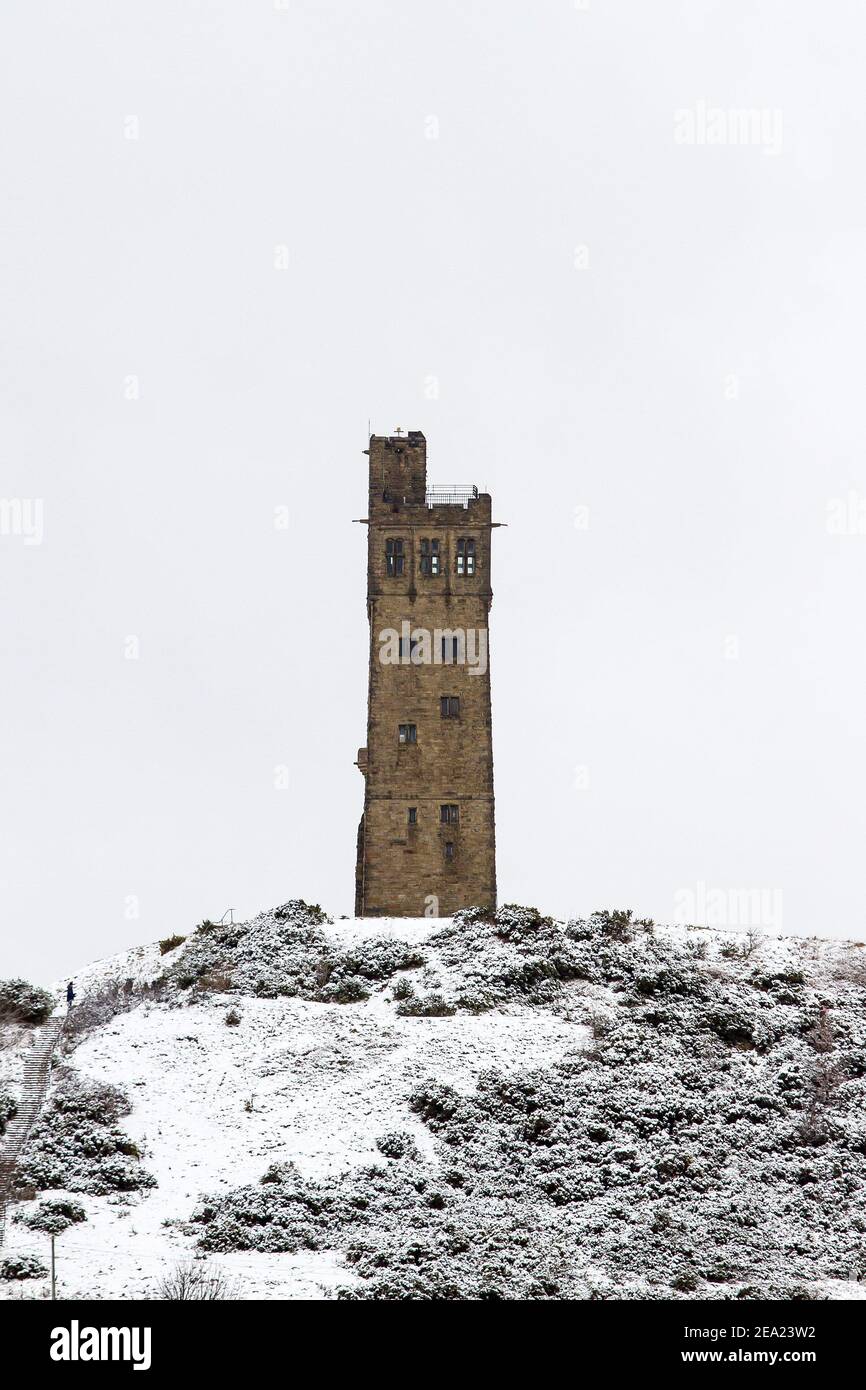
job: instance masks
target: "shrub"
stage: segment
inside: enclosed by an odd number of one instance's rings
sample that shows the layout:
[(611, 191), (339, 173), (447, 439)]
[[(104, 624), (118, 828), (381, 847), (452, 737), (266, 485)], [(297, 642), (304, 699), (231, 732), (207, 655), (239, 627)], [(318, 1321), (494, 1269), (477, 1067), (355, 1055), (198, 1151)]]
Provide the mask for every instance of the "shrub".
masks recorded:
[(226, 990), (268, 998), (298, 997), (315, 1002), (348, 1004), (369, 998), (371, 982), (387, 981), (396, 971), (422, 967), (425, 957), (408, 942), (384, 936), (368, 938), (343, 946), (332, 941), (323, 929), (330, 922), (319, 906), (294, 899), (245, 923), (205, 924), (187, 942), (167, 973), (170, 983), (181, 990), (196, 986), (202, 992)]
[(377, 1148), (387, 1157), (397, 1159), (405, 1157), (420, 1157), (419, 1151), (412, 1135), (404, 1131), (391, 1131), (380, 1136), (376, 1141)]
[(100, 1195), (114, 1191), (131, 1191), (155, 1185), (155, 1179), (141, 1166), (139, 1149), (115, 1122), (131, 1110), (127, 1096), (118, 1088), (73, 1075), (61, 1081), (30, 1133), (15, 1168), (17, 1188), (56, 1189)]
[(45, 1277), (48, 1271), (44, 1264), (35, 1256), (27, 1254), (13, 1254), (0, 1258), (0, 1280), (22, 1280)]
[(291, 1164), (276, 1164), (267, 1170), (260, 1182), (227, 1194), (202, 1198), (191, 1218), (191, 1229), (198, 1237), (199, 1248), (211, 1252), (224, 1252), (242, 1250), (264, 1250), (272, 1253), (293, 1252), (303, 1248), (317, 1249), (316, 1231), (324, 1197), (320, 1197), (315, 1185), (305, 1182)]
[(237, 1009), (231, 1007), (225, 1015), (225, 1024), (232, 1027), (240, 1025), (241, 1016)]
[(47, 1020), (54, 1010), (54, 999), (48, 991), (21, 979), (0, 981), (0, 1022), (18, 1022), (30, 1024), (39, 1024)]
[(703, 1022), (712, 1032), (725, 1041), (740, 1048), (749, 1049), (755, 1045), (755, 1026), (754, 1015), (745, 1011), (737, 1002), (730, 1002), (720, 999), (707, 1005), (703, 1013)]
[(17, 1112), (17, 1102), (10, 1092), (0, 1085), (0, 1136), (4, 1133), (8, 1120), (12, 1118)]
[(230, 991), (232, 987), (232, 982), (229, 976), (218, 972), (206, 972), (198, 977), (194, 984), (197, 990), (204, 993), (222, 993)]
[(366, 939), (345, 950), (335, 961), (335, 967), (346, 973), (377, 981), (386, 979), (398, 970), (404, 970), (424, 966), (425, 957), (408, 943), (389, 937)]
[(369, 983), (386, 980), (397, 971), (419, 967), (424, 964), (424, 957), (406, 942), (388, 937), (373, 937), (354, 944), (343, 951), (332, 951), (328, 957), (319, 961), (314, 970), (314, 986), (311, 997), (321, 1002), (351, 1003), (365, 999), (370, 995)]
[(397, 981), (393, 987), (392, 992), (392, 998), (398, 1001), (411, 999), (415, 997), (415, 991), (412, 982), (404, 978)]
[(331, 920), (318, 904), (309, 905), (303, 900), (291, 900), (286, 903), (274, 909), (272, 915), (277, 921), (290, 920), (296, 917), (298, 910), (302, 910), (307, 920), (318, 925), (323, 925)]
[(802, 969), (789, 966), (774, 970), (766, 970), (756, 969), (752, 971), (749, 980), (756, 988), (768, 991), (776, 990), (781, 986), (796, 986), (805, 984), (805, 975)]
[(806, 1040), (816, 1053), (825, 1054), (834, 1050), (836, 1044), (835, 1035), (829, 1009), (822, 1007), (818, 1019), (806, 1035)]
[(592, 1033), (593, 1038), (597, 1041), (608, 1037), (615, 1033), (617, 1025), (614, 1016), (596, 1009), (590, 1012), (587, 1020)]
[(705, 975), (691, 957), (689, 952), (681, 952), (651, 941), (643, 955), (642, 962), (636, 965), (634, 985), (638, 995), (649, 997), (678, 995), (702, 998), (708, 993)]
[(339, 1003), (343, 1004), (363, 1001), (370, 996), (370, 991), (364, 981), (358, 977), (341, 975), (337, 978), (332, 977), (327, 985), (318, 991), (317, 998), (322, 1002)]
[(471, 909), (456, 913), (451, 923), (438, 929), (428, 940), (448, 968), (462, 976), (453, 1001), (460, 1007), (475, 1013), (512, 1000), (526, 1000), (538, 1004), (552, 1003), (561, 995), (563, 983), (577, 978), (599, 983), (633, 974), (637, 964), (636, 952), (627, 949), (636, 930), (651, 932), (652, 923), (634, 919), (631, 910), (596, 912), (589, 919), (570, 922), (566, 929), (534, 908), (506, 905), (493, 914)]
[(52, 1234), (59, 1234), (73, 1224), (84, 1222), (86, 1218), (86, 1211), (82, 1205), (69, 1198), (54, 1198), (41, 1201), (36, 1208), (17, 1217), (20, 1222), (32, 1229)]
[(185, 942), (187, 938), (184, 935), (174, 934), (166, 938), (160, 940), (159, 944), (160, 948), (160, 954), (164, 955), (172, 951)]
[(630, 942), (633, 938), (632, 910), (600, 910), (592, 914), (591, 920), (596, 924), (601, 932), (612, 940), (622, 942)]
[(456, 1007), (448, 1002), (441, 993), (433, 992), (423, 998), (413, 997), (404, 999), (398, 1004), (396, 1012), (404, 1016), (433, 1017), (452, 1015), (456, 1013)]
[(207, 1263), (190, 1261), (179, 1265), (159, 1282), (157, 1296), (160, 1300), (175, 1301), (221, 1301), (237, 1299), (239, 1295), (237, 1284), (216, 1267)]
[(168, 971), (168, 980), (179, 988), (187, 988), (202, 977), (231, 976), (233, 987), (239, 991), (269, 997), (300, 995), (311, 998), (315, 991), (315, 965), (327, 952), (327, 942), (320, 928), (321, 912), (299, 901), (258, 916), (249, 923), (203, 924), (186, 944)]
[(861, 951), (858, 955), (854, 953), (856, 947), (862, 947), (862, 943), (853, 943), (844, 958), (835, 961), (832, 970), (833, 978), (866, 989), (866, 957)]

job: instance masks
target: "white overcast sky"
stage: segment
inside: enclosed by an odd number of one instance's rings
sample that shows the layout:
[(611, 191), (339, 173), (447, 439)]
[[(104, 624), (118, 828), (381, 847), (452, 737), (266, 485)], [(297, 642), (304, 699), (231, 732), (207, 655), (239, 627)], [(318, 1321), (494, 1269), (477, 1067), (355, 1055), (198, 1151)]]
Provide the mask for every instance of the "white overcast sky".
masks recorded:
[[(2, 624), (1, 973), (51, 979), (91, 959), (235, 910), (245, 916), (295, 895), (350, 914), (366, 711), (365, 528), (367, 430), (423, 429), (432, 481), (476, 483), (494, 495), (492, 650), (499, 896), (567, 916), (615, 905), (671, 920), (681, 892), (782, 890), (784, 930), (865, 938), (864, 865), (864, 499), (864, 14), (859, 2), (590, 0), (445, 0), (442, 4), (249, 0), (7, 3), (0, 21), (2, 296), (2, 499), (43, 501), (43, 543), (26, 545), (10, 510), (0, 545)], [(678, 143), (677, 111), (757, 109), (781, 121), (782, 145)], [(835, 498), (850, 504), (848, 520), (828, 527)]]

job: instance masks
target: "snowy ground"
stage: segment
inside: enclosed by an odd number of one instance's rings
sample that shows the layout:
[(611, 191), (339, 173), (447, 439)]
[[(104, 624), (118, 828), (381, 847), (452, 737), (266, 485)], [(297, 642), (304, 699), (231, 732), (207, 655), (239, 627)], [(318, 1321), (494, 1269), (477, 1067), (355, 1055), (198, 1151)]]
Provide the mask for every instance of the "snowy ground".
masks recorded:
[[(165, 1223), (188, 1219), (201, 1193), (216, 1193), (258, 1178), (272, 1162), (291, 1160), (306, 1175), (314, 1176), (376, 1158), (375, 1137), (390, 1129), (410, 1130), (429, 1155), (434, 1151), (427, 1129), (408, 1112), (407, 1095), (420, 1076), (433, 1076), (468, 1092), (486, 1066), (521, 1067), (552, 1062), (585, 1043), (589, 1030), (547, 1011), (516, 1004), (478, 1016), (419, 1018), (398, 1016), (384, 987), (360, 1004), (336, 1005), (207, 994), (185, 1008), (147, 1002), (91, 1033), (68, 1060), (85, 1075), (124, 1086), (135, 1108), (123, 1125), (143, 1147), (145, 1165), (159, 1185), (141, 1194), (117, 1197), (77, 1197), (87, 1208), (88, 1220), (57, 1239), (58, 1292), (61, 1297), (152, 1298), (159, 1278), (193, 1253), (192, 1240)], [(242, 1279), (242, 1297), (315, 1300), (352, 1278), (334, 1257), (317, 1251), (275, 1256), (254, 1253), (220, 1256), (219, 1266)], [(95, 964), (75, 977), (79, 999), (112, 980), (152, 981), (165, 965), (155, 945)], [(343, 943), (386, 934), (421, 943), (443, 921), (389, 920), (336, 922), (327, 934)], [(10, 1220), (7, 1227), (7, 1247), (46, 1255), (48, 1239)], [(38, 1294), (32, 1281), (24, 1289), (1, 1285), (0, 1298)], [(227, 1026), (225, 1016), (233, 1006), (242, 1014), (239, 1026)]]

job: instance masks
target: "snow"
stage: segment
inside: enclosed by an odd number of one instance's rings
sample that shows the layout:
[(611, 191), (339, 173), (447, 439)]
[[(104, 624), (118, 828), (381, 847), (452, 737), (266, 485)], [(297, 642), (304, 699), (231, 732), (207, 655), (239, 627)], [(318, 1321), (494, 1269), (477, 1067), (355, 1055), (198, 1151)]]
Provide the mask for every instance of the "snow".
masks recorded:
[[(134, 1197), (98, 1198), (75, 1195), (87, 1207), (88, 1221), (57, 1238), (58, 1290), (61, 1297), (152, 1298), (159, 1278), (195, 1253), (193, 1240), (163, 1223), (187, 1220), (199, 1196), (257, 1180), (271, 1163), (291, 1160), (306, 1175), (313, 1177), (378, 1159), (375, 1138), (389, 1129), (409, 1130), (426, 1156), (436, 1156), (430, 1131), (407, 1109), (408, 1092), (420, 1075), (432, 1074), (468, 1093), (483, 1068), (495, 1064), (506, 1068), (541, 1065), (583, 1044), (589, 1030), (526, 1006), (511, 1006), (491, 1014), (429, 1018), (399, 1017), (382, 987), (363, 1002), (347, 1005), (309, 1003), (303, 1000), (204, 995), (187, 1008), (147, 1002), (94, 1031), (71, 1055), (76, 1069), (91, 1078), (125, 1087), (134, 1109), (123, 1125), (141, 1147), (158, 1186)], [(219, 1256), (218, 1265), (241, 1279), (244, 1298), (311, 1299), (353, 1279), (334, 1254), (310, 1251), (292, 1255), (235, 1254)], [(165, 967), (156, 945), (97, 962), (74, 977), (79, 1000), (120, 978), (152, 983)], [(328, 936), (345, 945), (383, 934), (414, 943), (424, 942), (445, 920), (381, 919), (339, 921), (328, 927)], [(10, 1220), (7, 1227), (9, 1248), (44, 1254), (45, 1238)], [(232, 1006), (242, 1015), (238, 1027), (226, 1026), (225, 1016)], [(0, 1284), (0, 1298), (13, 1293)]]
[[(678, 1116), (685, 1100), (699, 1115), (726, 1096), (736, 1109), (738, 1125), (766, 1139), (776, 1121), (784, 1067), (795, 1073), (815, 1061), (799, 1023), (822, 998), (838, 999), (845, 1055), (863, 1056), (863, 945), (832, 940), (765, 937), (753, 953), (746, 934), (680, 926), (630, 931), (627, 939), (539, 926), (537, 949), (519, 909), (496, 932), (482, 921), (448, 935), (449, 919), (346, 919), (322, 925), (329, 957), (384, 936), (420, 949), (427, 964), (368, 981), (370, 996), (353, 1004), (177, 985), (151, 988), (183, 961), (184, 947), (161, 956), (158, 942), (94, 963), (74, 976), (79, 1005), (132, 980), (131, 1007), (84, 1033), (65, 1062), (90, 1079), (123, 1087), (133, 1108), (121, 1125), (140, 1148), (156, 1187), (102, 1197), (76, 1194), (89, 1216), (57, 1239), (58, 1289), (60, 1297), (150, 1299), (174, 1266), (198, 1254), (187, 1224), (199, 1200), (256, 1184), (271, 1165), (293, 1163), (303, 1179), (322, 1180), (383, 1159), (375, 1140), (390, 1130), (411, 1133), (427, 1167), (435, 1172), (444, 1148), (435, 1128), (408, 1105), (410, 1094), (425, 1077), (472, 1099), (480, 1077), (494, 1069), (523, 1086), (528, 1075), (607, 1047), (597, 1098), (612, 1136), (591, 1141), (599, 1173), (616, 1171), (605, 1156), (609, 1146), (627, 1184), (629, 1167), (669, 1165), (673, 1185), (690, 1145), (698, 1149), (702, 1120), (677, 1119), (667, 1148), (651, 1128), (666, 1105)], [(277, 1254), (249, 1251), (207, 1257), (232, 1279), (243, 1299), (321, 1299), (357, 1281), (341, 1250), (304, 1250)], [(597, 1201), (600, 1236), (582, 1274), (600, 1289), (614, 1288), (604, 1249), (620, 1267), (631, 1242), (637, 1267), (646, 1230), (629, 1214), (630, 1190), (617, 1179), (605, 1193), (539, 1212), (539, 1225), (576, 1220)], [(721, 1201), (735, 1200), (745, 1216), (762, 1195), (748, 1176), (748, 1150), (738, 1149), (734, 1146), (690, 1218), (672, 1195), (672, 1215), (699, 1250), (704, 1208), (718, 1222)], [(392, 990), (397, 979), (457, 1001), (497, 990), (495, 1007), (434, 1017), (401, 1015)], [(736, 1031), (705, 1031), (719, 1000), (737, 1022), (739, 1008), (761, 1022), (746, 1052), (737, 1050)], [(706, 1084), (688, 1089), (688, 1060), (678, 1054), (678, 1039), (695, 1018), (703, 1031), (692, 1054)], [(7, 1246), (46, 1258), (47, 1238), (9, 1219)], [(806, 972), (806, 986), (793, 983), (791, 1001), (754, 981), (755, 972)], [(19, 1080), (29, 1034), (23, 1029), (15, 1045), (0, 1052), (0, 1079)], [(833, 1299), (863, 1298), (865, 1285), (842, 1270), (820, 1286)], [(539, 970), (538, 985), (513, 987), (515, 964), (548, 963), (563, 941), (556, 972)], [(24, 1288), (0, 1283), (0, 1299), (40, 1295), (43, 1286), (35, 1280)], [(567, 960), (600, 962), (598, 974), (562, 974)], [(857, 1072), (847, 1083), (849, 1126), (856, 1126)], [(772, 1217), (778, 1249), (788, 1237), (784, 1213)], [(481, 1134), (476, 1099), (461, 1122)], [(705, 993), (695, 1001), (689, 991), (690, 972), (701, 976)], [(506, 1124), (509, 1103), (490, 1112), (496, 1124)], [(646, 1118), (648, 1138), (634, 1139), (634, 1124)], [(263, 914), (255, 929), (263, 932), (276, 914)], [(236, 1027), (226, 1023), (231, 1009), (241, 1016)], [(681, 972), (671, 991), (663, 978)], [(577, 1167), (562, 1180), (581, 1182)]]

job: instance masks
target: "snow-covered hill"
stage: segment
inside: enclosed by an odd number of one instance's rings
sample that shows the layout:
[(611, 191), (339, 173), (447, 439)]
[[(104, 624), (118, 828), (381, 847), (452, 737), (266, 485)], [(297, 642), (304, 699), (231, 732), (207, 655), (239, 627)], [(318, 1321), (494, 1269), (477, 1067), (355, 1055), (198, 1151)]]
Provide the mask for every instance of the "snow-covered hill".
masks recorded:
[[(866, 1068), (866, 950), (852, 944), (657, 927), (609, 912), (565, 927), (526, 909), (503, 908), (492, 922), (472, 911), (451, 920), (330, 921), (295, 901), (240, 926), (205, 926), (162, 955), (158, 943), (99, 963), (76, 977), (78, 997), (43, 1114), (18, 1161), (21, 1202), (10, 1209), (4, 1254), (46, 1255), (45, 1202), (69, 1199), (85, 1213), (57, 1237), (59, 1296), (153, 1298), (163, 1277), (191, 1257), (207, 1259), (247, 1298), (397, 1297), (859, 1298), (866, 1272), (866, 1130), (862, 1109)], [(0, 1281), (0, 1296), (34, 1296), (40, 1281)], [(14, 1089), (17, 1050), (0, 1053)]]

